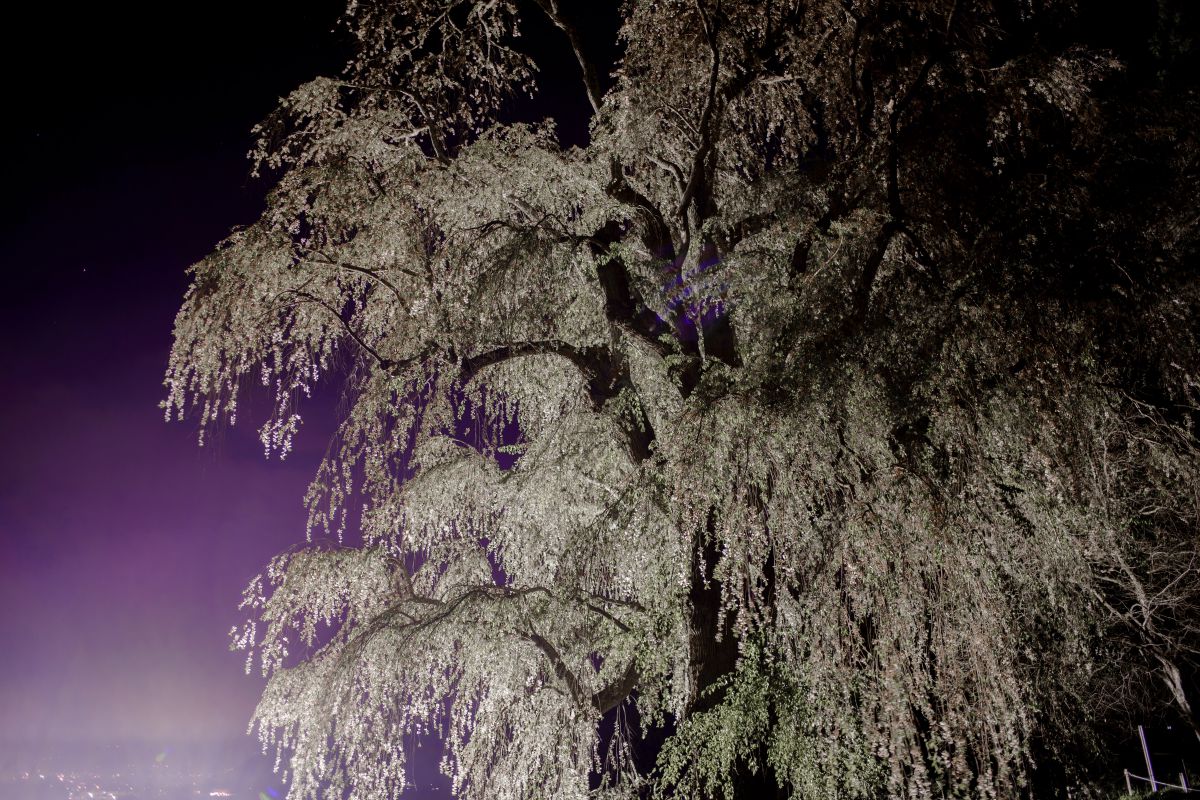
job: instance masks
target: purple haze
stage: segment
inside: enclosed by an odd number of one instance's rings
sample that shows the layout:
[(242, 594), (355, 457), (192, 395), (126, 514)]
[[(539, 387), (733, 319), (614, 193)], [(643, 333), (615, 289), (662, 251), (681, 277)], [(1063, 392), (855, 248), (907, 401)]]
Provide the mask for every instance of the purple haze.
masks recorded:
[(156, 21), (162, 7), (133, 3), (114, 8), (21, 7), (7, 23), (26, 49), (5, 48), (4, 67), (16, 86), (5, 105), (17, 113), (4, 128), (6, 190), (0, 200), (0, 572), (0, 794), (7, 797), (17, 784), (4, 782), (29, 767), (113, 769), (132, 759), (151, 767), (182, 763), (224, 774), (233, 766), (270, 774), (270, 763), (244, 733), (262, 681), (244, 674), (241, 655), (227, 651), (241, 588), (272, 556), (304, 537), (302, 494), (331, 435), (333, 396), (309, 406), (297, 449), (286, 462), (264, 460), (252, 418), (197, 447), (195, 422), (166, 424), (158, 407), (174, 315), (187, 283), (185, 268), (208, 252), (234, 225), (254, 219), (267, 186), (247, 178), (251, 127), (293, 86), (342, 62), (330, 32), (342, 3), (295, 5), (270, 0), (250, 5), (220, 1), (195, 8), (184, 26)]

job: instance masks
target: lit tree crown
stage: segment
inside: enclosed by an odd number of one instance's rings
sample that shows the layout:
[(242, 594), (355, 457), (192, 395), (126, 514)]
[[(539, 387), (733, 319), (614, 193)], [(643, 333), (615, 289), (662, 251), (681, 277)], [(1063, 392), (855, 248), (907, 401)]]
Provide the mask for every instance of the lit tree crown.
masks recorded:
[[(287, 456), (300, 423), (298, 404), (327, 375), (345, 382), (347, 413), (307, 498), (317, 543), (277, 558), (244, 595), (251, 620), (233, 638), (270, 679), (255, 718), (265, 742), (287, 756), (292, 798), (390, 799), (406, 787), (404, 740), (428, 735), (445, 743), (443, 767), (462, 798), (737, 795), (754, 774), (801, 797), (1015, 795), (1057, 733), (1087, 726), (1078, 698), (1148, 668), (1167, 676), (1195, 659), (1194, 581), (1200, 469), (1191, 418), (1197, 398), (1197, 280), (1180, 266), (1195, 247), (1197, 222), (1177, 201), (1195, 190), (1188, 143), (1165, 136), (1194, 120), (1194, 99), (1142, 108), (1160, 129), (1122, 127), (1133, 102), (1119, 89), (1120, 59), (1070, 37), (1071, 3), (1012, 13), (986, 3), (657, 1), (622, 3), (621, 58), (607, 90), (577, 21), (559, 0), (410, 0), (351, 3), (345, 19), (358, 51), (340, 78), (318, 78), (291, 93), (258, 129), (257, 166), (280, 176), (264, 215), (193, 268), (166, 377), (168, 418), (196, 409), (203, 427), (237, 417), (238, 386), (257, 378), (274, 393), (274, 413), (260, 430), (265, 451)], [(502, 123), (509, 103), (535, 89), (536, 64), (520, 36), (523, 12), (544, 14), (579, 58), (581, 86), (594, 111), (586, 147), (563, 147), (552, 122)], [(639, 763), (623, 711), (633, 705), (645, 723), (673, 725), (655, 768)], [(1124, 170), (1145, 157), (1164, 167), (1165, 184), (1122, 194)], [(1127, 332), (1120, 348), (1096, 334), (1105, 325)]]

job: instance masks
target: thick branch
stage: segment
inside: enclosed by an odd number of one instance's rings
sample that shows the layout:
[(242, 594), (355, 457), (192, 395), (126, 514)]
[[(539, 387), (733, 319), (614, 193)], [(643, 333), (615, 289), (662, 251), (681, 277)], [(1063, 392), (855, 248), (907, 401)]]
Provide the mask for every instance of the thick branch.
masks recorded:
[(600, 713), (604, 714), (616, 707), (628, 697), (636, 687), (638, 680), (638, 675), (635, 664), (632, 660), (628, 665), (623, 675), (618, 680), (592, 695), (591, 703)]
[(854, 327), (866, 321), (868, 315), (871, 291), (880, 266), (893, 239), (900, 229), (900, 223), (893, 219), (884, 223), (877, 236), (854, 291), (852, 312), (847, 322), (847, 327)]
[(522, 636), (538, 648), (549, 661), (557, 677), (565, 683), (572, 698), (581, 706), (591, 706), (603, 715), (626, 699), (636, 686), (638, 678), (634, 663), (630, 662), (621, 678), (597, 692), (589, 695), (553, 645), (539, 634), (531, 632)]
[(885, 194), (889, 218), (880, 229), (854, 292), (854, 306), (848, 324), (862, 323), (867, 318), (871, 290), (883, 259), (896, 233), (904, 233), (927, 260), (928, 256), (906, 223), (906, 216), (901, 197), (899, 181), (899, 128), (902, 117), (913, 101), (917, 92), (925, 83), (934, 64), (941, 54), (940, 48), (925, 59), (917, 75), (902, 96), (895, 104), (889, 116), (887, 150), (885, 169)]
[[(405, 302), (405, 297), (395, 285), (377, 271), (334, 259), (320, 250), (310, 250), (309, 257), (312, 262), (361, 274), (384, 286), (392, 292), (400, 302)], [(399, 272), (418, 279), (422, 278), (417, 273), (403, 267), (395, 267)]]
[[(523, 342), (502, 346), (464, 360), (460, 367), (460, 380), (465, 383), (485, 367), (511, 359), (532, 355), (553, 354), (570, 360), (585, 375), (589, 396), (594, 410), (601, 411), (607, 402), (623, 390), (632, 388), (628, 365), (621, 354), (601, 346), (582, 348), (557, 340)], [(646, 415), (642, 412), (637, 420), (630, 420), (622, 416), (621, 422), (628, 442), (630, 455), (639, 464), (649, 458), (651, 445), (656, 437)]]
[(584, 52), (582, 38), (576, 28), (562, 15), (558, 0), (534, 0), (552, 22), (565, 34), (568, 39), (581, 70), (583, 79), (589, 102), (594, 112), (599, 112), (601, 103), (601, 93), (595, 68)]
[(614, 358), (607, 348), (598, 346), (581, 348), (560, 340), (539, 340), (522, 342), (501, 346), (463, 360), (460, 369), (459, 378), (464, 383), (468, 382), (482, 369), (511, 359), (529, 356), (553, 354), (566, 359), (575, 365), (587, 378), (589, 395), (595, 408), (599, 410), (605, 402), (616, 394), (619, 380), (619, 371), (614, 363)]
[(607, 194), (617, 200), (636, 209), (642, 221), (642, 241), (653, 256), (668, 262), (674, 261), (676, 256), (675, 247), (670, 234), (670, 230), (658, 208), (647, 198), (629, 184), (624, 175), (623, 169), (619, 162), (614, 159), (610, 163), (610, 180), (606, 187)]
[(701, 225), (704, 217), (708, 216), (710, 200), (707, 189), (708, 158), (714, 146), (713, 116), (717, 102), (717, 88), (720, 65), (720, 54), (715, 27), (704, 10), (702, 0), (697, 0), (697, 8), (710, 52), (710, 71), (704, 108), (697, 128), (701, 139), (693, 158), (689, 177), (682, 196), (675, 210), (676, 216), (685, 217), (688, 206), (695, 202), (701, 210)]
[(706, 529), (692, 554), (690, 574), (689, 604), (690, 608), (689, 654), (694, 682), (693, 694), (689, 701), (688, 714), (706, 710), (719, 703), (724, 691), (705, 694), (719, 679), (734, 669), (737, 658), (737, 640), (734, 634), (730, 617), (721, 610), (721, 585), (714, 575), (720, 556), (717, 542), (715, 512), (710, 509), (706, 522)]
[(536, 633), (531, 632), (523, 635), (526, 640), (534, 644), (547, 658), (550, 662), (556, 675), (566, 684), (573, 699), (581, 706), (585, 706), (591, 703), (591, 698), (570, 668), (565, 663), (556, 649), (548, 640)]

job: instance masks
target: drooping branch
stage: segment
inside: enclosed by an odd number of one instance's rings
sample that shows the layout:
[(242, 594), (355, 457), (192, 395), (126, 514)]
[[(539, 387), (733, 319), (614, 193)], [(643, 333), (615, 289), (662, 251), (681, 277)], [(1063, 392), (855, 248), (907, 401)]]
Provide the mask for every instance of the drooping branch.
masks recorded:
[(459, 378), (465, 385), (482, 369), (515, 358), (538, 355), (556, 355), (566, 359), (576, 366), (587, 379), (589, 394), (595, 408), (601, 408), (604, 402), (615, 395), (618, 372), (613, 356), (606, 347), (579, 347), (560, 340), (535, 340), (504, 345), (464, 359), (460, 365)]
[[(308, 252), (310, 260), (318, 264), (361, 274), (382, 285), (389, 290), (400, 302), (405, 302), (406, 299), (397, 286), (390, 281), (376, 270), (358, 266), (347, 262), (335, 259), (320, 250), (313, 250)], [(397, 267), (398, 271), (417, 279), (422, 277), (416, 273), (403, 267)]]
[(550, 662), (556, 676), (565, 683), (571, 696), (579, 706), (588, 706), (591, 702), (591, 698), (584, 688), (575, 674), (564, 661), (553, 644), (535, 632), (531, 631), (521, 635), (528, 641), (535, 645)]
[[(532, 630), (520, 632), (519, 636), (534, 645), (549, 661), (556, 676), (565, 684), (572, 699), (582, 707), (591, 706), (603, 715), (628, 697), (639, 681), (635, 664), (631, 661), (618, 679), (594, 693), (589, 694), (573, 670), (568, 666), (556, 647), (545, 637)], [(439, 609), (433, 616), (405, 623), (404, 627), (421, 628), (447, 619), (464, 605), (467, 600), (486, 597), (495, 600), (514, 600), (533, 595), (551, 595), (550, 589), (540, 586), (517, 588), (502, 586), (479, 586), (466, 590), (455, 600), (448, 602), (413, 594), (410, 581), (402, 564), (396, 567), (404, 572), (407, 592), (402, 601), (424, 604)], [(628, 633), (630, 628), (614, 616), (591, 602), (584, 601), (583, 606), (617, 626), (624, 633)], [(623, 605), (629, 604), (602, 598), (606, 602), (617, 602)], [(388, 624), (391, 614), (386, 616)]]
[[(459, 378), (464, 384), (483, 368), (515, 358), (537, 355), (553, 354), (565, 358), (577, 367), (586, 379), (588, 392), (593, 409), (598, 412), (623, 390), (631, 390), (633, 386), (626, 357), (610, 348), (601, 346), (580, 348), (558, 340), (541, 340), (504, 345), (466, 359), (460, 365)], [(625, 414), (620, 415), (620, 421), (626, 437), (631, 458), (638, 464), (649, 458), (655, 435), (652, 425), (642, 410), (632, 420)]]
[(639, 678), (635, 662), (631, 661), (620, 678), (591, 696), (591, 702), (600, 714), (605, 714), (626, 700), (637, 686)]
[(360, 348), (374, 359), (381, 368), (389, 369), (393, 362), (385, 358), (372, 346), (363, 339), (343, 317), (341, 313), (327, 302), (305, 291), (297, 290), (290, 293), (307, 303), (316, 304), (324, 309), (337, 320), (342, 328)]

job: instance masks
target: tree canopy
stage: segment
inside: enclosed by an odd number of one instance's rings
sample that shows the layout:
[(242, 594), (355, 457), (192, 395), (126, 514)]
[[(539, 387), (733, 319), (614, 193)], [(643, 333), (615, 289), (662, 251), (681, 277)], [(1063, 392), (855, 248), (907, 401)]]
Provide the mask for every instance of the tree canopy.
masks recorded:
[[(1069, 0), (627, 0), (619, 5), (618, 61), (603, 64), (581, 5), (551, 0), (354, 0), (343, 18), (357, 49), (343, 73), (298, 87), (258, 129), (257, 167), (277, 180), (264, 214), (193, 267), (166, 376), (168, 418), (195, 412), (203, 428), (237, 421), (239, 389), (257, 379), (275, 398), (261, 435), (265, 450), (285, 457), (300, 426), (300, 402), (327, 379), (345, 392), (344, 419), (308, 495), (309, 544), (278, 557), (244, 594), (250, 619), (233, 640), (270, 679), (255, 717), (265, 744), (277, 748), (294, 798), (391, 799), (406, 787), (404, 740), (421, 736), (444, 745), (443, 767), (460, 798), (1012, 796), (1090, 791), (1106, 735), (1132, 712), (1166, 707), (1197, 731), (1194, 681), (1200, 644), (1200, 287), (1196, 267), (1199, 183), (1192, 10), (1182, 3), (1144, 4), (1117, 21)], [(573, 52), (590, 117), (586, 144), (563, 144), (553, 117), (517, 123), (536, 102), (539, 61), (551, 45)], [(533, 20), (561, 37), (552, 45), (520, 34)]]

